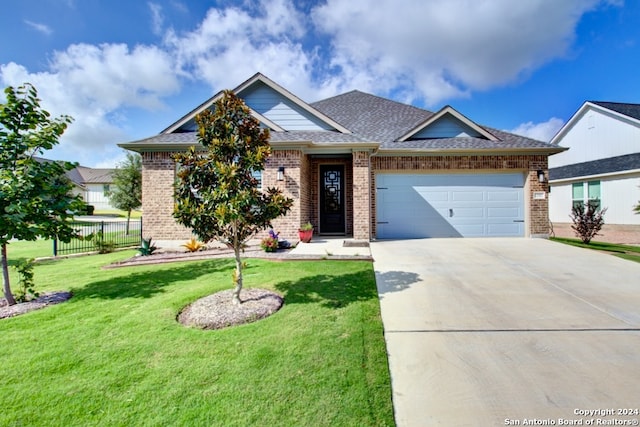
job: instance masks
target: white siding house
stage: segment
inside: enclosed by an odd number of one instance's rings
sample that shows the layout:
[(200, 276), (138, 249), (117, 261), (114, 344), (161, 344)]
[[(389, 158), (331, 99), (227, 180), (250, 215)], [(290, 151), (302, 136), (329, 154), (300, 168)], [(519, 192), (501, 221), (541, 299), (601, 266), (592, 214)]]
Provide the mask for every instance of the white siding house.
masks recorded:
[(114, 169), (95, 169), (82, 166), (78, 166), (67, 174), (70, 179), (75, 183), (76, 187), (74, 193), (82, 195), (84, 201), (89, 205), (93, 205), (96, 210), (116, 210), (110, 204), (106, 193), (109, 189), (113, 181), (112, 176)]
[(601, 207), (606, 207), (605, 224), (632, 226), (631, 231), (640, 225), (640, 215), (634, 214), (633, 208), (640, 200), (640, 104), (629, 104), (605, 102), (585, 102), (581, 107), (551, 141), (552, 144), (570, 149), (549, 157), (550, 181), (549, 215), (552, 223), (570, 223), (569, 214), (574, 203), (583, 203), (589, 200), (597, 200)]

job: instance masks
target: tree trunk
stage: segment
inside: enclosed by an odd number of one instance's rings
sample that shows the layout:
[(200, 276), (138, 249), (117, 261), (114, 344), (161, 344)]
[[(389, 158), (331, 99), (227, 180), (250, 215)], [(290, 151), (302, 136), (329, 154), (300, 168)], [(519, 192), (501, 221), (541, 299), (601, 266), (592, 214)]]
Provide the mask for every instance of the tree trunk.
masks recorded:
[(233, 227), (233, 242), (232, 242), (234, 251), (236, 264), (236, 268), (234, 272), (234, 289), (232, 299), (232, 303), (235, 305), (239, 305), (243, 302), (240, 299), (240, 293), (242, 289), (243, 284), (242, 269), (242, 264), (240, 252), (241, 250), (241, 242), (239, 242), (237, 235), (237, 224), (238, 223), (234, 222)]
[(243, 285), (242, 268), (242, 263), (240, 255), (240, 247), (234, 247), (236, 266), (234, 278), (235, 285), (232, 300), (233, 304), (238, 305), (242, 303), (240, 299), (240, 293), (242, 289)]
[(127, 215), (126, 231), (125, 235), (126, 234), (128, 237), (130, 228), (130, 223), (131, 209), (129, 209)]
[(5, 298), (9, 306), (10, 305), (15, 305), (16, 303), (11, 291), (10, 286), (8, 266), (7, 253), (7, 244), (2, 242), (1, 251), (1, 257), (3, 280), (3, 286)]

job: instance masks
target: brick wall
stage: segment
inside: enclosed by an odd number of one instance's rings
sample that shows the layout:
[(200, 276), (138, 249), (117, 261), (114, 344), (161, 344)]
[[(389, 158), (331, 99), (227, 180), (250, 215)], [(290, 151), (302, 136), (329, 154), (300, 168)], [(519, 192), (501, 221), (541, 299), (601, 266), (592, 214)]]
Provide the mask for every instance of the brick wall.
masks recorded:
[(143, 234), (146, 239), (150, 237), (156, 240), (188, 240), (192, 235), (190, 230), (176, 223), (172, 215), (174, 203), (175, 162), (171, 158), (172, 153), (162, 152), (148, 152), (142, 154), (142, 179), (143, 185), (142, 198), (143, 220)]
[[(548, 207), (549, 190), (548, 179), (549, 175), (548, 170), (548, 161), (546, 157), (540, 159), (532, 159), (529, 164), (529, 168), (525, 190), (529, 189), (524, 195), (529, 198), (529, 219), (528, 223), (530, 236), (535, 237), (549, 237), (550, 229)], [(543, 170), (545, 175), (545, 182), (540, 183), (537, 172), (539, 170)], [(533, 198), (536, 193), (540, 194), (544, 192), (544, 198)]]
[[(377, 172), (387, 172), (410, 173), (431, 172), (440, 173), (477, 171), (484, 173), (512, 171), (519, 171), (526, 173), (525, 194), (525, 222), (527, 236), (544, 237), (549, 235), (548, 208), (548, 183), (539, 183), (537, 175), (537, 170), (541, 169), (545, 171), (545, 175), (548, 179), (548, 164), (546, 155), (501, 155), (479, 156), (399, 156), (389, 157), (375, 156), (371, 157), (371, 169), (370, 173), (371, 183), (370, 191), (371, 205), (375, 207), (375, 178)], [(376, 229), (376, 215), (375, 208), (371, 209), (371, 234), (375, 237)], [(534, 192), (545, 192), (545, 199), (534, 199)]]
[[(274, 228), (281, 233), (282, 237), (294, 242), (298, 239), (297, 230), (300, 225), (309, 221), (317, 227), (319, 222), (319, 164), (341, 164), (345, 165), (346, 234), (358, 239), (368, 239), (376, 234), (375, 191), (375, 178), (377, 171), (407, 173), (434, 172), (438, 173), (478, 171), (485, 173), (504, 171), (521, 171), (527, 175), (525, 187), (525, 200), (527, 236), (547, 236), (549, 232), (548, 213), (548, 183), (539, 183), (536, 170), (543, 169), (548, 178), (547, 156), (541, 155), (485, 156), (402, 156), (390, 157), (374, 156), (369, 158), (369, 152), (354, 152), (352, 159), (312, 159), (299, 150), (273, 150), (263, 173), (263, 187), (277, 187), (294, 200), (294, 205), (287, 215), (273, 221)], [(170, 153), (153, 153), (143, 153), (143, 230), (145, 237), (151, 237), (155, 240), (187, 240), (192, 236), (188, 229), (177, 224), (173, 218), (175, 166)], [(280, 166), (285, 166), (284, 181), (277, 181), (277, 171)], [(534, 199), (535, 192), (545, 192), (544, 199)]]
[(353, 152), (353, 236), (355, 239), (370, 240), (371, 214), (373, 207), (370, 196), (371, 192), (369, 166), (369, 152)]
[[(299, 150), (273, 150), (271, 155), (267, 160), (263, 174), (263, 188), (272, 187), (279, 188), (285, 196), (292, 198), (294, 202), (290, 211), (284, 216), (272, 221), (273, 228), (280, 233), (281, 237), (293, 242), (298, 240), (298, 229), (301, 223), (306, 221), (302, 215), (307, 214), (309, 210), (308, 193), (309, 193), (307, 181), (300, 178), (308, 174), (308, 163), (303, 153)], [(277, 180), (277, 171), (279, 167), (285, 167), (284, 178), (281, 182)], [(257, 235), (257, 237), (260, 237), (267, 232)]]

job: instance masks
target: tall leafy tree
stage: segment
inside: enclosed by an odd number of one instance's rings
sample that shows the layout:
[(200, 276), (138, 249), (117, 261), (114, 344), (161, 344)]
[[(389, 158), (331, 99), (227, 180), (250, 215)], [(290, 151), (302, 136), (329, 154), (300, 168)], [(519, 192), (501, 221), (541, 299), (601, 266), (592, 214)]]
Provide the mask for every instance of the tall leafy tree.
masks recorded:
[(142, 164), (140, 155), (131, 153), (127, 153), (124, 161), (118, 164), (116, 169), (113, 174), (113, 184), (111, 188), (107, 193), (107, 197), (109, 198), (111, 205), (118, 209), (127, 211), (126, 233), (129, 233), (130, 218), (132, 210), (140, 208), (142, 203)]
[(236, 265), (233, 275), (234, 290), (232, 299), (235, 304), (241, 304), (240, 295), (243, 284), (241, 252), (247, 240), (259, 231), (270, 227), (272, 220), (287, 213), (291, 208), (293, 200), (284, 196), (279, 189), (271, 188), (261, 191), (257, 187), (257, 181), (251, 173), (264, 170), (265, 161), (270, 154), (269, 129), (261, 129), (258, 120), (253, 117), (245, 103), (231, 91), (225, 91), (223, 95), (215, 104), (215, 110), (206, 110), (196, 116), (198, 127), (198, 139), (205, 151), (192, 147), (185, 152), (175, 154), (174, 159), (179, 165), (177, 176), (174, 216), (179, 223), (191, 228), (196, 235), (206, 243), (215, 239), (224, 243), (234, 250)]
[(77, 234), (67, 221), (76, 213), (83, 209), (84, 205), (79, 196), (73, 196), (71, 192), (73, 185), (70, 180), (66, 178), (65, 173), (77, 166), (71, 162), (43, 161), (35, 158), (59, 143), (59, 139), (73, 118), (64, 115), (57, 118), (51, 118), (49, 113), (41, 108), (35, 87), (27, 83), (17, 88), (9, 87), (5, 88), (6, 103), (0, 105), (0, 240), (4, 295), (10, 306), (16, 303), (11, 291), (8, 270), (7, 247), (12, 239), (25, 240), (35, 240), (39, 237), (48, 238), (57, 238), (63, 241), (68, 241)]

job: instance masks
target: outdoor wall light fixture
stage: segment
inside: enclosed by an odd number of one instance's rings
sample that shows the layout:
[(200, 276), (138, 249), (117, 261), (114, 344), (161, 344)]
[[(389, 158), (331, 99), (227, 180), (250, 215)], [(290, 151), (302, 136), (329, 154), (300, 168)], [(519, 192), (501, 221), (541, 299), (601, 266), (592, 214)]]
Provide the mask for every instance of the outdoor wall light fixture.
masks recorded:
[(277, 172), (277, 180), (279, 181), (283, 181), (284, 179), (285, 167), (283, 166), (279, 166)]
[(538, 170), (537, 173), (538, 179), (540, 183), (544, 183), (545, 181), (545, 177), (544, 170)]

